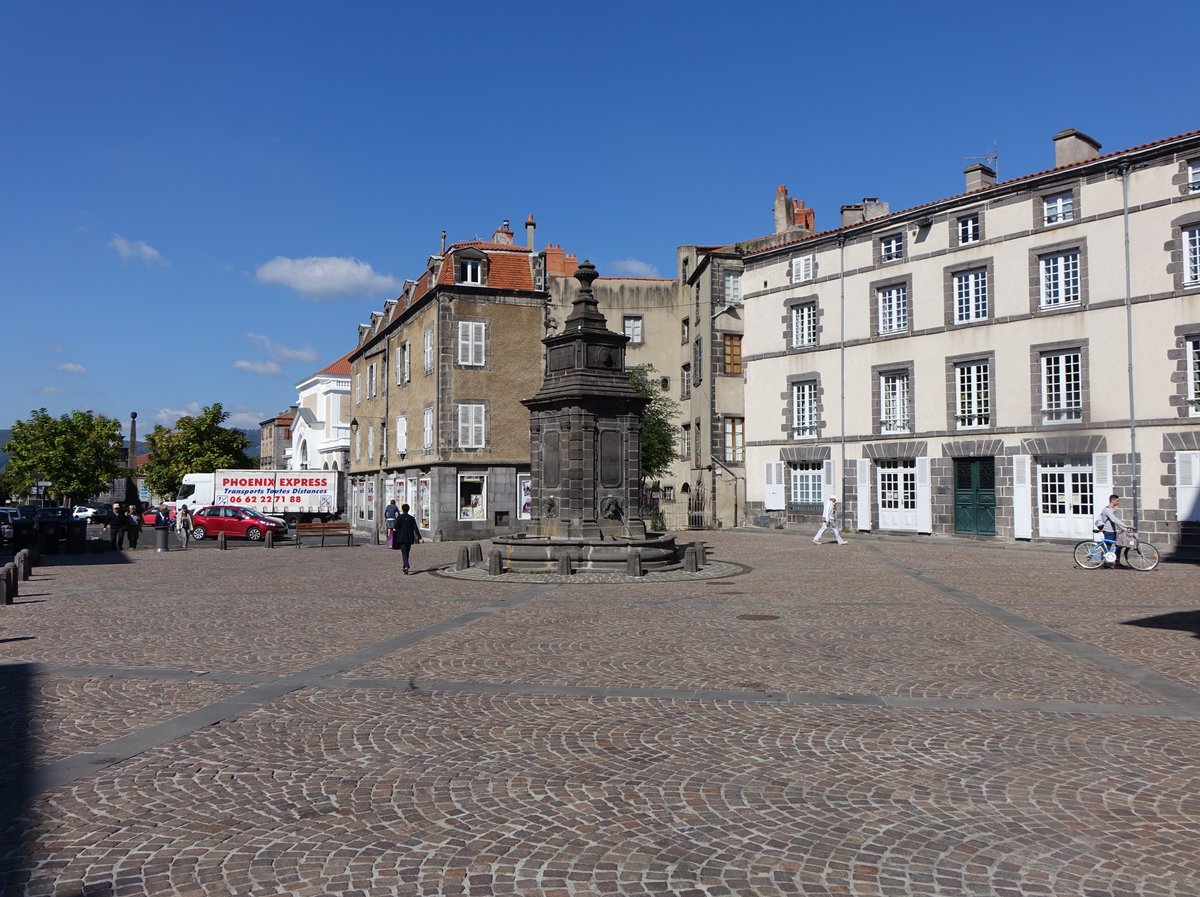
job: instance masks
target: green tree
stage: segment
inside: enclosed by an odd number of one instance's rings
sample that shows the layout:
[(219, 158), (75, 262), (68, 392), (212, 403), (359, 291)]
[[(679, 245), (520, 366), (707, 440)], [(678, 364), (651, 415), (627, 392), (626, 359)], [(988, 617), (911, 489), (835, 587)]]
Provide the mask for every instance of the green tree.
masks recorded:
[(245, 434), (236, 429), (222, 426), (229, 416), (218, 402), (202, 409), (198, 415), (181, 417), (171, 429), (157, 424), (146, 440), (151, 459), (138, 470), (144, 476), (152, 494), (174, 498), (187, 472), (210, 472), (224, 468), (243, 469), (251, 466), (245, 450), (251, 443)]
[(27, 494), (38, 481), (51, 482), (50, 492), (66, 505), (86, 500), (110, 488), (114, 478), (124, 471), (125, 450), (119, 420), (88, 411), (77, 411), (54, 418), (43, 408), (32, 412), (29, 421), (16, 421), (5, 449), (10, 455), (5, 474), (10, 488), (17, 494)]
[(676, 425), (675, 421), (679, 413), (679, 405), (660, 388), (660, 375), (651, 364), (637, 365), (629, 370), (629, 381), (638, 395), (650, 400), (643, 413), (641, 423), (641, 474), (643, 482), (660, 477), (669, 472), (677, 452)]

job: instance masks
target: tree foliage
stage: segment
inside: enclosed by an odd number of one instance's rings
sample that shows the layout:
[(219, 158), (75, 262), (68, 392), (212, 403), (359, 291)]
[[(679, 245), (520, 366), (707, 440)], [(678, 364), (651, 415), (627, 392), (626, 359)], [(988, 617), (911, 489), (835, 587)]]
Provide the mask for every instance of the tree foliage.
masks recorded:
[(75, 411), (55, 418), (42, 408), (32, 412), (29, 421), (16, 421), (5, 449), (9, 454), (6, 477), (14, 493), (25, 495), (40, 481), (50, 482), (49, 492), (67, 505), (86, 500), (110, 488), (114, 478), (124, 471), (125, 450), (119, 420), (88, 411)]
[(243, 469), (251, 466), (245, 450), (251, 443), (245, 434), (235, 429), (222, 426), (229, 416), (218, 402), (203, 408), (198, 415), (181, 417), (172, 429), (157, 424), (146, 439), (151, 458), (140, 470), (152, 494), (169, 497), (176, 496), (186, 473), (197, 472), (210, 472), (225, 468)]
[(641, 474), (644, 481), (661, 477), (669, 472), (676, 456), (676, 419), (679, 413), (679, 405), (660, 389), (660, 375), (652, 365), (646, 364), (629, 368), (629, 380), (637, 394), (649, 400), (641, 419)]

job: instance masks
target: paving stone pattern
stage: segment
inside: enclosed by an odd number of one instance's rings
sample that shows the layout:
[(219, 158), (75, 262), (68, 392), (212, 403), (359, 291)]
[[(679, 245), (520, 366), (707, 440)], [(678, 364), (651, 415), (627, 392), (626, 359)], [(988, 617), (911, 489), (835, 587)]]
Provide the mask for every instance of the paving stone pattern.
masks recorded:
[[(378, 547), (125, 553), (38, 568), (15, 605), (0, 609), (0, 731), (10, 749), (0, 763), (7, 793), (32, 792), (28, 806), (3, 828), (9, 895), (340, 895), (849, 895), (853, 897), (1072, 895), (1200, 895), (1200, 626), (1193, 566), (1166, 564), (1153, 573), (1075, 571), (1069, 550), (868, 537), (813, 547), (809, 533), (706, 532), (714, 557), (745, 572), (715, 579), (632, 582), (493, 581), (437, 575), (459, 552), (455, 542), (416, 546), (416, 576), (400, 577), (398, 554)], [(30, 718), (20, 716), (19, 672), (32, 669)], [(33, 759), (26, 769), (13, 745), (23, 736)]]

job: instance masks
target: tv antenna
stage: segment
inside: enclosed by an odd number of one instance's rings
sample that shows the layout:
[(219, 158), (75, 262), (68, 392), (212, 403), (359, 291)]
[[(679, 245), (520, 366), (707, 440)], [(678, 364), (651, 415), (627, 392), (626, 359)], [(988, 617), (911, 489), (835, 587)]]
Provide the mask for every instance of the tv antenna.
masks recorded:
[(959, 157), (964, 161), (974, 161), (987, 163), (999, 180), (998, 155), (998, 143), (994, 140), (986, 155)]

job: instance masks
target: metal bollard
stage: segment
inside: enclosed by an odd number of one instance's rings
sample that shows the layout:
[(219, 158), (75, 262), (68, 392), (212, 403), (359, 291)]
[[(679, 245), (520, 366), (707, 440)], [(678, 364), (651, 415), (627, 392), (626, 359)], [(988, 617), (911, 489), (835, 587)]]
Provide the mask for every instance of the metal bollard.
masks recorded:
[(227, 550), (227, 542), (225, 532), (217, 533), (216, 546), (218, 550)]
[(455, 566), (455, 570), (458, 571), (465, 570), (471, 566), (471, 562), (470, 553), (467, 546), (464, 546), (460, 548)]
[(265, 535), (264, 542), (266, 548), (270, 549), (274, 547), (274, 530), (268, 530)]
[(156, 526), (155, 530), (156, 552), (166, 552), (170, 550), (169, 543), (169, 528), (166, 526)]

